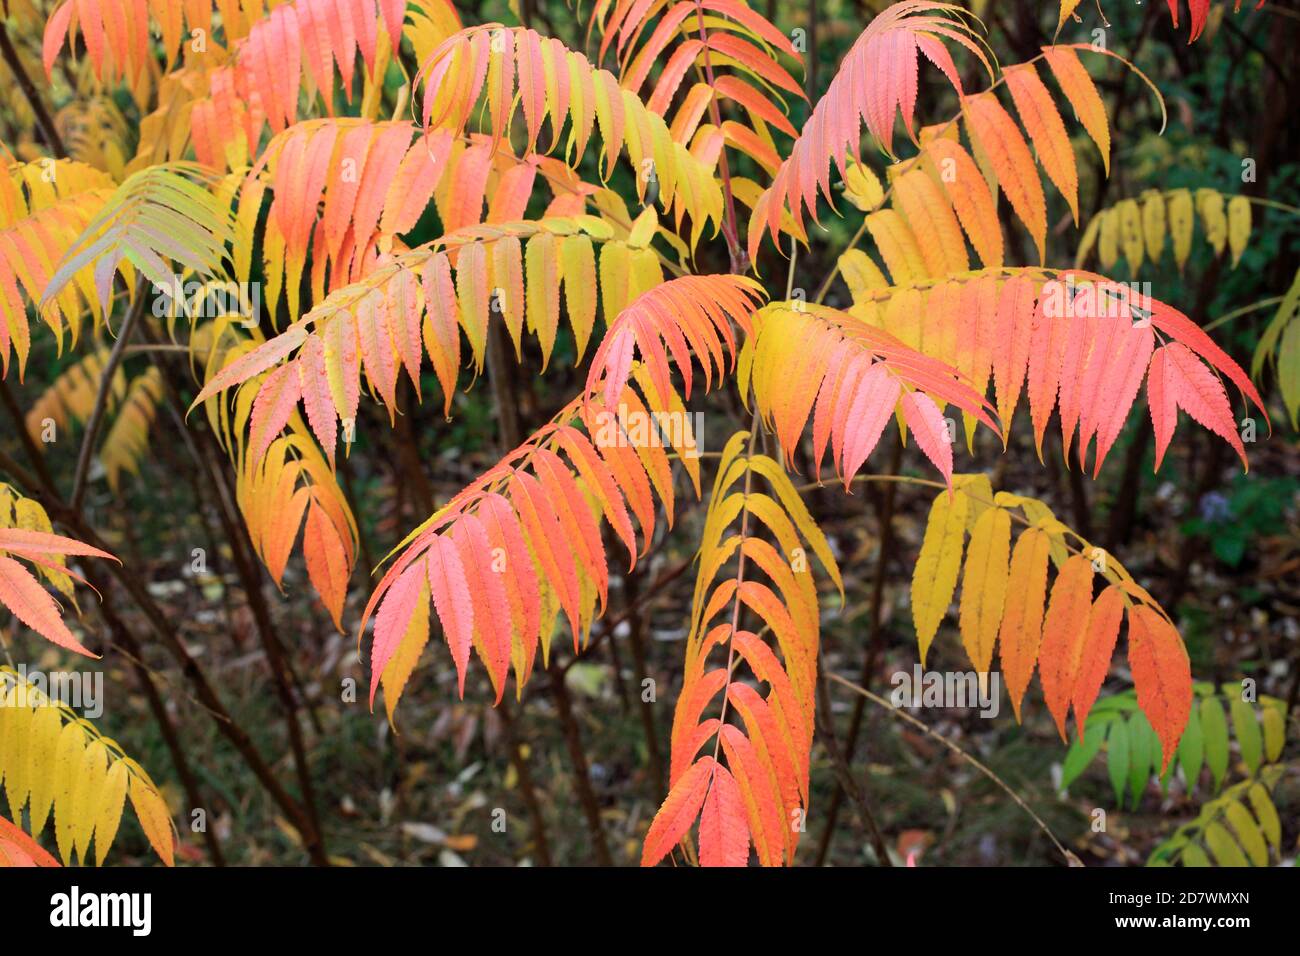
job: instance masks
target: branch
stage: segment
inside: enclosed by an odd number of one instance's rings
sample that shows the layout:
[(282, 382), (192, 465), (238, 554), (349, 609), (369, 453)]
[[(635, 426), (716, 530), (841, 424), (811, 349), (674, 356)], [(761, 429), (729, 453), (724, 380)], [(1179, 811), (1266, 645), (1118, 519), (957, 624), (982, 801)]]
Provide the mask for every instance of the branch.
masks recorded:
[(1013, 801), (1031, 817), (1049, 838), (1070, 866), (1083, 866), (1082, 861), (1074, 854), (1063, 846), (1044, 821), (1016, 792), (988, 767), (948, 738), (938, 733), (914, 716), (894, 707), (890, 702), (834, 673), (827, 673), (825, 677), (838, 683), (888, 711), (892, 716), (909, 724), (939, 742), (964, 759), (986, 776), (1011, 797)]
[(90, 462), (106, 408), (114, 375), (123, 358), (129, 338), (145, 309), (146, 294), (146, 280), (142, 275), (137, 281), (136, 298), (124, 320), (115, 343), (103, 370), (94, 406), (88, 419), (74, 475), (72, 492), (69, 501), (69, 508), (75, 513), (80, 513), (85, 497)]
[(23, 66), (13, 45), (5, 24), (0, 21), (0, 54), (12, 72), (18, 84), (31, 106), (36, 121), (47, 144), (56, 157), (61, 158), (68, 156), (66, 148), (39, 94)]

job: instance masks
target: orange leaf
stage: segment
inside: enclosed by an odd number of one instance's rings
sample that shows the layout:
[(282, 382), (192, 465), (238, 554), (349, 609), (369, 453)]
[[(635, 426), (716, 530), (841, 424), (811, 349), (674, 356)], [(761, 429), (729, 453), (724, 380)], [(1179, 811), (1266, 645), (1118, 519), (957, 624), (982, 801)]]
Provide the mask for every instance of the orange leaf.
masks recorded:
[(1012, 585), (1008, 590), (998, 639), (1002, 669), (1018, 723), (1021, 703), (1038, 659), (1046, 589), (1047, 567), (1050, 541), (1047, 534), (1037, 528), (1029, 528), (1021, 534), (1012, 552), (1008, 577)]
[(1102, 591), (1089, 612), (1086, 629), (1080, 650), (1075, 682), (1071, 696), (1079, 739), (1083, 739), (1088, 712), (1096, 699), (1109, 668), (1125, 607), (1123, 590), (1118, 585), (1111, 585)]
[(341, 619), (351, 568), (344, 532), (337, 528), (326, 512), (313, 498), (308, 507), (304, 533), (303, 552), (310, 579), (330, 614), (336, 627), (341, 631)]
[(1047, 89), (1040, 79), (1034, 66), (1030, 63), (1008, 68), (1004, 74), (1019, 116), (1047, 175), (1062, 193), (1070, 207), (1076, 225), (1078, 221), (1078, 175), (1073, 152), (1063, 121)]
[(1073, 49), (1067, 46), (1042, 47), (1044, 56), (1063, 92), (1071, 104), (1080, 122), (1096, 144), (1102, 156), (1105, 172), (1109, 175), (1110, 139), (1106, 110), (1095, 85)]
[(653, 866), (662, 860), (683, 837), (695, 821), (704, 802), (715, 769), (721, 769), (713, 757), (705, 756), (691, 766), (674, 785), (652, 822), (646, 835), (641, 862), (641, 866)]
[(1029, 148), (1012, 119), (993, 94), (988, 92), (962, 99), (963, 109), (973, 139), (977, 141), (992, 165), (1000, 186), (1035, 242), (1041, 263), (1045, 255), (1046, 207), (1040, 180)]
[(1072, 555), (1062, 566), (1053, 587), (1043, 625), (1043, 635), (1039, 655), (1039, 668), (1044, 697), (1062, 738), (1066, 739), (1065, 724), (1077, 676), (1080, 647), (1087, 634), (1088, 617), (1092, 602), (1093, 568), (1085, 555)]
[(0, 868), (11, 867), (60, 867), (59, 862), (24, 831), (4, 817), (0, 815)]
[(1174, 626), (1158, 612), (1144, 605), (1137, 605), (1129, 609), (1129, 641), (1128, 658), (1138, 702), (1161, 741), (1163, 753), (1162, 773), (1173, 757), (1189, 718), (1193, 694), (1189, 659), (1182, 640)]

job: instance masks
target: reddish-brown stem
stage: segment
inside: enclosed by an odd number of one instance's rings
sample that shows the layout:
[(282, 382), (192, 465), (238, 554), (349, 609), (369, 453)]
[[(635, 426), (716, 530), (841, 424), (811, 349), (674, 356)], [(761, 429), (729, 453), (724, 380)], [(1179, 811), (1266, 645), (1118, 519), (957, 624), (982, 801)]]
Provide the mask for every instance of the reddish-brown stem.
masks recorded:
[[(176, 660), (186, 680), (191, 684), (198, 702), (212, 717), (218, 728), (240, 755), (266, 791), (304, 837), (310, 830), (310, 822), (302, 808), (285, 790), (245, 730), (238, 724), (219, 698), (201, 667), (185, 646), (178, 633), (149, 593), (141, 576), (117, 561), (106, 562), (107, 570), (121, 585), (144, 615), (169, 652)], [(50, 480), (41, 455), (27, 431), (22, 415), (5, 382), (0, 378), (0, 400), (12, 420), (14, 427), (39, 478), (37, 483), (27, 488), (40, 499), (52, 519), (65, 527), (77, 538), (90, 546), (111, 552), (111, 548), (85, 520), (83, 516), (69, 507)]]
[(22, 64), (4, 23), (0, 21), (0, 54), (12, 72), (19, 86), (31, 107), (38, 126), (52, 153), (59, 158), (67, 157), (67, 150), (44, 103)]
[(502, 718), (510, 754), (510, 760), (516, 772), (520, 794), (530, 819), (531, 840), (539, 866), (552, 866), (552, 861), (544, 816), (532, 778), (530, 766), (524, 753), (515, 718), (508, 698), (503, 698), (497, 709)]
[[(735, 204), (725, 144), (719, 151), (719, 170), (722, 181), (725, 206), (722, 230), (727, 243), (730, 260), (730, 271), (734, 274), (743, 274), (749, 270), (748, 254), (739, 237)], [(708, 33), (704, 20), (703, 5), (696, 0), (696, 11), (699, 36), (703, 45), (703, 67), (710, 89), (716, 88), (716, 80), (713, 70), (708, 45)], [(709, 110), (712, 123), (720, 132), (722, 125), (721, 115), (716, 94), (709, 97)]]
[[(884, 483), (878, 510), (878, 521), (880, 529), (880, 551), (873, 577), (870, 607), (870, 630), (859, 683), (869, 687), (883, 644), (883, 595), (888, 563), (888, 554), (893, 545), (894, 531), (893, 515), (897, 482), (888, 481)], [(843, 786), (837, 786), (830, 803), (816, 858), (816, 865), (823, 865), (828, 854), (838, 815), (845, 794)], [(854, 703), (844, 749), (846, 764), (852, 765), (864, 716), (865, 698), (857, 697)], [(895, 443), (890, 465), (886, 474), (895, 475), (901, 465), (902, 441)]]
[[(123, 650), (128, 658), (161, 734), (191, 809), (205, 808), (205, 804), (174, 723), (147, 667), (143, 661), (141, 648), (131, 631), (116, 613), (107, 584), (98, 570), (92, 567), (86, 567), (86, 579), (100, 594), (99, 610), (112, 636), (113, 642)], [(214, 828), (205, 825), (202, 832), (212, 865), (225, 866), (225, 859)]]
[(566, 683), (563, 669), (553, 666), (549, 672), (549, 685), (573, 767), (573, 780), (588, 826), (597, 862), (603, 866), (613, 866), (613, 859), (608, 846), (600, 813), (599, 802), (591, 783), (589, 767), (581, 737), (581, 731), (573, 712), (572, 702)]

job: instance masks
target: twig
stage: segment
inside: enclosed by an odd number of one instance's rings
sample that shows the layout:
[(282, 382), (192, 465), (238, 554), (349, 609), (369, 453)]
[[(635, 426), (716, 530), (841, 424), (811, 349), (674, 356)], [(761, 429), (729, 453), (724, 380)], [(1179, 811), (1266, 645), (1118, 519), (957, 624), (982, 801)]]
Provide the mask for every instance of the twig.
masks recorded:
[[(293, 693), (293, 684), (299, 684), (275, 628), (263, 592), (259, 569), (246, 528), (239, 519), (232, 491), (222, 470), (214, 460), (215, 439), (209, 431), (200, 431), (201, 448), (187, 430), (182, 429), (181, 434), (184, 444), (213, 491), (219, 524), (229, 544), (237, 573), (241, 580), (260, 640), (267, 658), (284, 718), (303, 808), (311, 830), (302, 833), (305, 848), (314, 864), (329, 866), (299, 714), (299, 705)], [(154, 363), (162, 378), (165, 398), (175, 416), (183, 420), (184, 408), (170, 369), (164, 366), (161, 355), (155, 355)]]
[(894, 717), (907, 723), (939, 742), (972, 765), (1002, 789), (1025, 813), (1031, 817), (1048, 837), (1070, 866), (1083, 866), (1078, 857), (1064, 847), (1041, 817), (1007, 784), (997, 774), (976, 758), (948, 738), (938, 733), (917, 718), (895, 707), (888, 701), (837, 674), (828, 673), (826, 678), (833, 680), (886, 710)]
[[(852, 772), (841, 751), (836, 738), (825, 674), (818, 680), (818, 693), (821, 698), (818, 709), (818, 728), (831, 759), (841, 792), (847, 792), (853, 800), (862, 821), (870, 836), (878, 858), (882, 865), (893, 866), (886, 843), (865, 795), (853, 779)], [(825, 840), (819, 850), (819, 864), (824, 861)], [(826, 833), (830, 832), (829, 822)]]
[(77, 462), (69, 504), (70, 509), (77, 514), (81, 512), (87, 488), (87, 478), (95, 445), (103, 420), (115, 373), (122, 360), (129, 339), (145, 310), (147, 281), (142, 275), (137, 281), (136, 298), (125, 318), (108, 359), (103, 368), (95, 403), (88, 418)]
[[(889, 555), (893, 542), (893, 515), (897, 482), (886, 482), (881, 499), (878, 515), (880, 530), (879, 556), (873, 577), (870, 610), (870, 632), (863, 661), (860, 682), (865, 686), (869, 684), (879, 656), (883, 632), (883, 596)], [(838, 786), (833, 794), (817, 855), (817, 866), (822, 865), (827, 856), (845, 791), (843, 786)], [(851, 763), (855, 755), (865, 709), (865, 699), (858, 696), (855, 700), (845, 744), (846, 762)], [(901, 441), (895, 445), (888, 472), (891, 475), (897, 472), (901, 463), (902, 445)]]
[(606, 839), (598, 801), (591, 783), (589, 768), (582, 742), (580, 729), (573, 713), (572, 702), (566, 684), (564, 671), (553, 666), (549, 673), (551, 694), (556, 706), (566, 744), (573, 766), (574, 785), (587, 820), (597, 862), (603, 866), (614, 866), (613, 859)]
[[(302, 808), (282, 786), (248, 734), (227, 710), (199, 664), (183, 643), (178, 632), (150, 594), (141, 577), (116, 561), (107, 563), (108, 570), (118, 581), (144, 615), (157, 635), (175, 659), (193, 688), (200, 706), (212, 717), (218, 729), (239, 753), (259, 782), (300, 833), (306, 835), (310, 825)], [(45, 505), (52, 518), (72, 531), (74, 535), (86, 544), (107, 551), (111, 548), (86, 521), (81, 513), (70, 508), (47, 477), (43, 477), (38, 485), (32, 486)], [(26, 430), (22, 415), (4, 381), (0, 378), (0, 404), (4, 405), (38, 474), (48, 476), (42, 457)]]
[(12, 72), (20, 88), (31, 106), (35, 119), (47, 144), (56, 157), (61, 158), (68, 156), (66, 148), (44, 103), (22, 64), (4, 23), (0, 21), (0, 54)]
[(539, 865), (549, 867), (552, 863), (544, 816), (534, 786), (528, 761), (524, 753), (515, 718), (511, 711), (508, 696), (503, 698), (497, 709), (503, 721), (508, 746), (510, 750), (510, 760), (516, 771), (520, 793), (530, 818), (531, 836)]

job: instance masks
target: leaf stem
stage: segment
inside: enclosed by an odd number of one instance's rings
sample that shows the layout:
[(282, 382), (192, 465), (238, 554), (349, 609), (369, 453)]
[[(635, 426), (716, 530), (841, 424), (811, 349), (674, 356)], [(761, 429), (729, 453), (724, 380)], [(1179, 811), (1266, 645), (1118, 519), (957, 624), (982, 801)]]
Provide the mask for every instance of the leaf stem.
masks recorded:
[[(725, 144), (719, 149), (719, 169), (722, 181), (725, 202), (723, 232), (728, 245), (730, 261), (730, 271), (734, 274), (743, 274), (749, 270), (748, 254), (739, 239), (735, 202)], [(708, 46), (709, 36), (705, 25), (702, 2), (695, 2), (699, 35), (703, 46), (703, 62), (708, 84), (712, 92), (709, 98), (710, 119), (721, 136), (722, 121), (716, 93), (716, 79), (713, 70)]]

